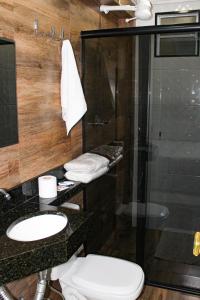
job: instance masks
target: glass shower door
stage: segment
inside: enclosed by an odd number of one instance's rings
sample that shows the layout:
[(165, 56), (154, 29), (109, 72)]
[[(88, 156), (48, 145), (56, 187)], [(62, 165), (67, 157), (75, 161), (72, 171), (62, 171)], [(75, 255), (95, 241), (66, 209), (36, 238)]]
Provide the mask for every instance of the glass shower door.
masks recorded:
[(83, 128), (84, 134), (84, 151), (86, 152), (98, 147), (121, 145), (123, 148), (123, 159), (118, 162), (107, 174), (88, 185), (85, 190), (85, 205), (87, 209), (96, 213), (96, 229), (93, 228), (93, 234), (88, 242), (88, 251), (92, 253), (96, 252), (101, 254), (124, 258), (135, 261), (136, 245), (136, 227), (137, 211), (134, 209), (134, 221), (132, 224), (132, 199), (131, 195), (132, 183), (132, 170), (129, 168), (132, 163), (133, 133), (132, 119), (134, 107), (133, 102), (134, 84), (134, 48), (135, 38), (125, 36), (118, 39), (117, 37), (84, 39), (83, 43), (84, 55), (84, 88), (87, 101), (88, 110), (84, 118)]
[[(187, 40), (187, 34), (177, 36), (179, 46), (172, 49), (173, 56), (154, 56), (155, 37), (151, 36), (149, 79), (148, 136), (148, 143), (151, 147), (151, 154), (148, 155), (146, 179), (146, 209), (144, 265), (148, 281), (163, 283), (175, 286), (196, 289), (200, 287), (200, 259), (193, 256), (193, 244), (194, 232), (200, 230), (200, 57), (195, 55), (179, 55), (180, 45), (184, 47), (197, 47), (194, 43)], [(170, 40), (168, 36), (168, 45), (170, 48)], [(173, 35), (173, 43), (177, 35)], [(193, 36), (197, 36), (196, 32)]]
[[(118, 141), (122, 141), (124, 146), (124, 158), (107, 176), (105, 181), (99, 182), (99, 186), (94, 184), (94, 194), (86, 195), (86, 208), (96, 211), (100, 223), (93, 240), (102, 235), (102, 247), (96, 247), (98, 253), (122, 258), (139, 264), (144, 268), (145, 276), (147, 283), (197, 292), (200, 286), (200, 257), (193, 257), (193, 240), (195, 231), (200, 231), (200, 76), (199, 33), (188, 27), (184, 25), (181, 30), (170, 26), (159, 31), (158, 27), (120, 29), (86, 34), (83, 45), (84, 51), (84, 85), (86, 97), (88, 104), (88, 111), (84, 121), (84, 150), (88, 151), (95, 147), (105, 144), (112, 144)], [(107, 228), (113, 219), (111, 230), (106, 234), (101, 228)], [(101, 187), (106, 183), (106, 189)]]

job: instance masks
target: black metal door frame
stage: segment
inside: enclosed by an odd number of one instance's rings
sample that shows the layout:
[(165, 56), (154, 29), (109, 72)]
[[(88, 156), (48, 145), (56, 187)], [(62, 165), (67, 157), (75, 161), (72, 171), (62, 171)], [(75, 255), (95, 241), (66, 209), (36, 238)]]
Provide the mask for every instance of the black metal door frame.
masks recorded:
[[(117, 37), (126, 36), (143, 35), (139, 44), (140, 54), (139, 63), (141, 68), (145, 70), (144, 74), (139, 74), (139, 79), (140, 85), (145, 85), (145, 89), (139, 87), (139, 98), (141, 102), (139, 106), (138, 117), (138, 177), (140, 177), (140, 181), (137, 192), (138, 196), (138, 202), (142, 203), (146, 203), (147, 195), (147, 188), (148, 160), (149, 150), (148, 133), (149, 111), (148, 79), (149, 77), (149, 44), (148, 40), (151, 34), (171, 33), (190, 32), (200, 32), (200, 24), (196, 23), (192, 24), (171, 25), (157, 26), (151, 26), (126, 28), (106, 29), (100, 30), (82, 31), (81, 34), (83, 48), (82, 57), (82, 61), (84, 64), (84, 56), (85, 46), (84, 39)], [(138, 264), (144, 266), (145, 231), (146, 217), (140, 217), (138, 210), (137, 221), (137, 228), (136, 259)], [(146, 280), (147, 284), (158, 287), (171, 289), (177, 291), (182, 291), (187, 293), (191, 293), (196, 295), (200, 295), (200, 291), (196, 289), (185, 288), (182, 286), (175, 286)], [(84, 143), (84, 128), (83, 131), (83, 148), (85, 148)], [(83, 78), (84, 76), (84, 69), (83, 71)]]

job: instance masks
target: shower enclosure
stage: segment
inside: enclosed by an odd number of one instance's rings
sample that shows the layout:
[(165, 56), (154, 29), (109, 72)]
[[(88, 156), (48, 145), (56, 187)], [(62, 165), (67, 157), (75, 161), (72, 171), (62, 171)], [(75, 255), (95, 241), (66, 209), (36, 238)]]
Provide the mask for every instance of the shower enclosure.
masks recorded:
[[(106, 201), (101, 201), (100, 210), (96, 212), (98, 218), (103, 206), (104, 215), (108, 217), (99, 223), (99, 234), (103, 232), (101, 240), (98, 246), (91, 246), (89, 251), (118, 257), (138, 263), (144, 268), (147, 283), (162, 286), (198, 293), (200, 285), (200, 258), (193, 256), (193, 239), (195, 231), (200, 231), (200, 72), (199, 39), (200, 26), (196, 24), (186, 25), (130, 28), (82, 32), (83, 50), (83, 80), (85, 93), (88, 105), (88, 111), (84, 120), (84, 150), (87, 151), (100, 145), (120, 143), (124, 145), (124, 158), (110, 173), (103, 177), (86, 191), (85, 197), (86, 209), (90, 209), (91, 203), (93, 208), (99, 206), (95, 200), (104, 186), (102, 196)], [(109, 229), (104, 231), (104, 227)]]

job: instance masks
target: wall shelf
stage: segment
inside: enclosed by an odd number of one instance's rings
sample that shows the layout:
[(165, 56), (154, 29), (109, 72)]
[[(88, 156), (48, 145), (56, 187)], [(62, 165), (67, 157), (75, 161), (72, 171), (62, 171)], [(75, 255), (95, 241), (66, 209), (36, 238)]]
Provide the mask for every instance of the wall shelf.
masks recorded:
[[(121, 0), (121, 2), (118, 0), (100, 0), (100, 5), (120, 5), (119, 3), (123, 4), (124, 5), (129, 5), (131, 4), (131, 0)], [(120, 19), (122, 19), (129, 18), (134, 16), (134, 12), (126, 11), (120, 11), (116, 12), (109, 12), (109, 14), (111, 14)]]

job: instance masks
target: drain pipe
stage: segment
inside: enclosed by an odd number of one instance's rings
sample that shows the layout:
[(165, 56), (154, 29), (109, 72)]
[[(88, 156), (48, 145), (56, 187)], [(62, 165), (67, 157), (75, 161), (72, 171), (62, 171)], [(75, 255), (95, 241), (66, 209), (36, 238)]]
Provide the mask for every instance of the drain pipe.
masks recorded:
[[(38, 275), (38, 279), (35, 296), (34, 295), (34, 300), (43, 300), (46, 290), (47, 285), (50, 279), (50, 270), (44, 270), (46, 271), (39, 272)], [(11, 295), (9, 291), (8, 291), (6, 287), (2, 286), (0, 288), (0, 300), (14, 300), (14, 299)]]
[(0, 289), (0, 300), (13, 300), (15, 299), (11, 296), (10, 292), (5, 288), (7, 287), (1, 286)]
[(45, 291), (46, 293), (46, 288), (50, 280), (50, 275), (51, 269), (47, 269), (49, 270), (42, 271), (38, 273), (38, 280), (37, 284), (36, 291), (34, 298), (34, 300), (42, 300), (44, 299)]

